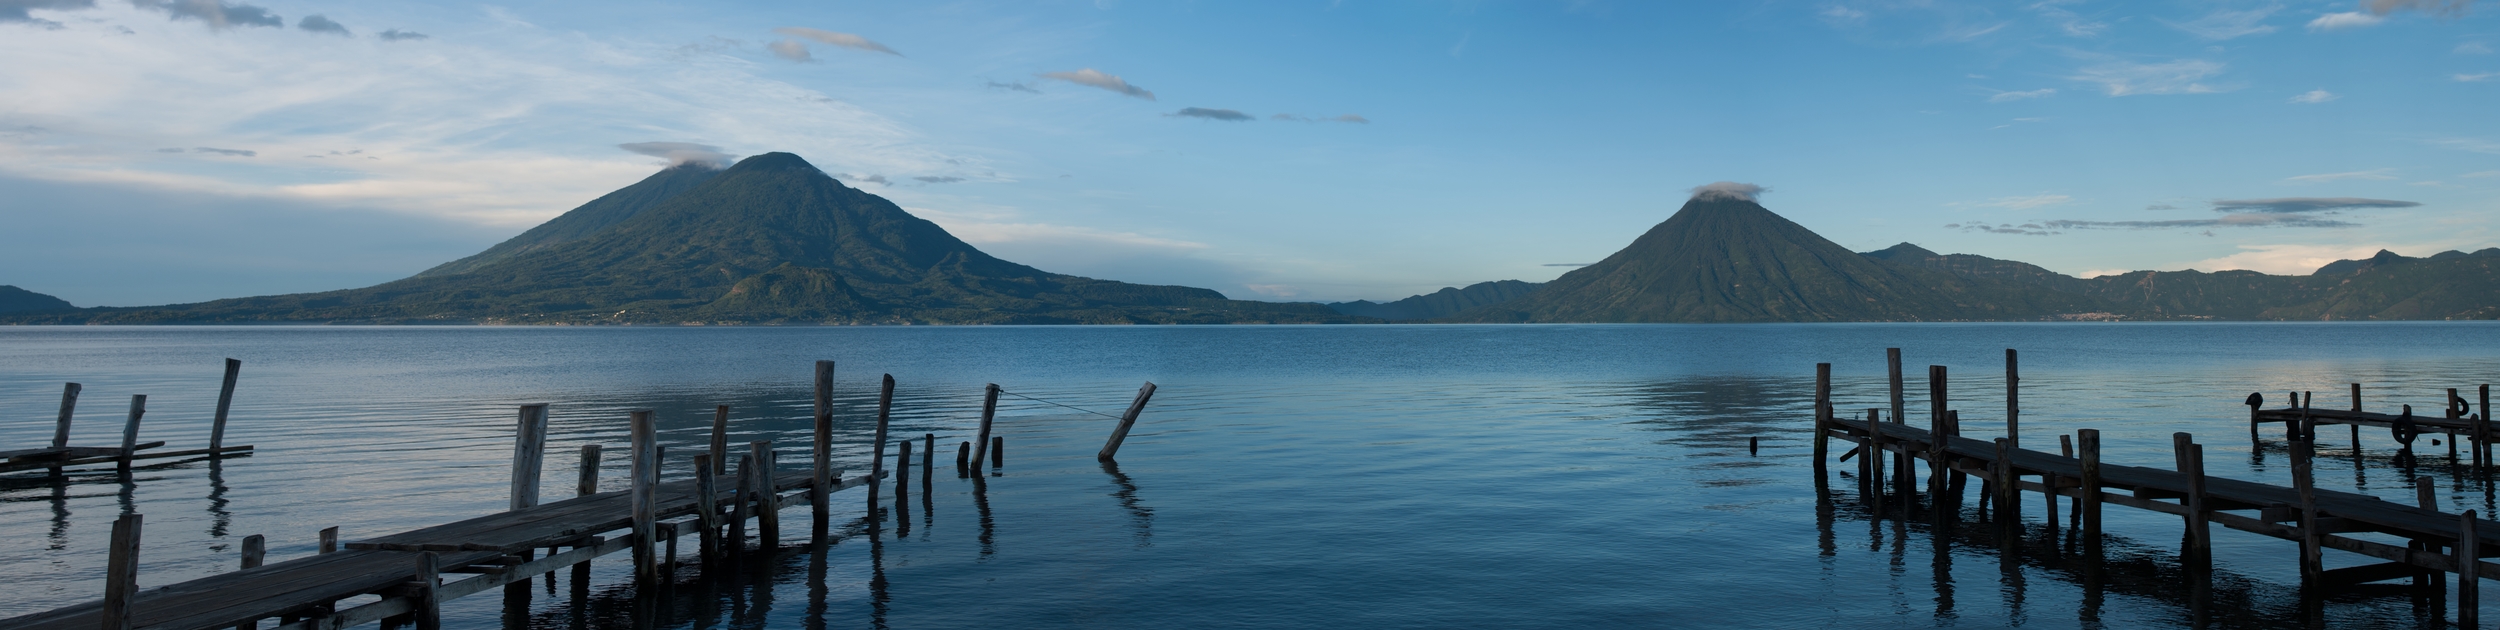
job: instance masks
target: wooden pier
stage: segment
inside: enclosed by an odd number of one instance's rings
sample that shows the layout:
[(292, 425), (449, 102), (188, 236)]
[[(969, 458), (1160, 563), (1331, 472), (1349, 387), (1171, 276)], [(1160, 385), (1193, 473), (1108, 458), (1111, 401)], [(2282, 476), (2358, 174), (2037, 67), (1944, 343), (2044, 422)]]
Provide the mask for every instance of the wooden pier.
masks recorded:
[[(2444, 435), (2449, 458), (2456, 458), (2460, 441), (2469, 445), (2466, 465), (2477, 471), (2489, 471), (2494, 465), (2493, 433), (2491, 425), (2489, 384), (2478, 387), (2479, 410), (2456, 389), (2447, 390), (2447, 401), (2439, 416), (2416, 416), (2411, 405), (2402, 405), (2398, 414), (2363, 411), (2361, 384), (2350, 384), (2350, 409), (2317, 408), (2312, 405), (2315, 396), (2309, 392), (2289, 392), (2285, 408), (2264, 409), (2265, 398), (2262, 393), (2253, 393), (2245, 400), (2251, 411), (2250, 430), (2252, 441), (2259, 439), (2260, 427), (2267, 424), (2282, 424), (2290, 441), (2313, 441), (2315, 427), (2340, 424), (2350, 426), (2352, 443), (2357, 447), (2361, 440), (2361, 427), (2387, 428), (2391, 438), (2409, 453), (2420, 436), (2432, 434)], [(2300, 433), (2306, 426), (2311, 433)]]
[[(2405, 418), (2299, 408), (2288, 412), (2294, 473), (2290, 487), (2206, 475), (2202, 447), (2187, 432), (2173, 435), (2174, 460), (2167, 468), (2103, 462), (2099, 432), (2088, 428), (2060, 438), (2060, 453), (2021, 449), (2014, 350), (2008, 350), (2009, 413), (2004, 437), (1987, 440), (1962, 437), (1962, 417), (1947, 404), (1945, 367), (1929, 368), (1930, 410), (1925, 429), (1903, 422), (1904, 389), (1895, 348), (1890, 421), (1879, 407), (1844, 416), (1830, 394), (1830, 364), (1819, 364), (1815, 395), (1815, 473), (1827, 474), (1833, 439), (1851, 447), (1837, 461), (1856, 460), (1860, 497), (1872, 515), (1912, 519), (1922, 512), (1944, 526), (1959, 518), (1966, 478), (1981, 480), (1982, 515), (2000, 527), (2021, 527), (2024, 491), (2039, 494), (2048, 527), (2059, 527), (2058, 504), (2067, 502), (2084, 548), (2098, 554), (2103, 508), (2109, 504), (2181, 516), (2185, 532), (2183, 554), (2192, 571), (2209, 567), (2213, 525), (2299, 543), (2301, 584), (2314, 596), (2334, 593), (2359, 584), (2407, 579), (2417, 595), (2440, 591), (2445, 574), (2456, 574), (2456, 618), (2462, 627), (2476, 627), (2478, 579), (2500, 577), (2500, 565), (2482, 560), (2500, 554), (2500, 521), (2436, 510), (2427, 477), (2416, 482), (2424, 490), (2416, 506), (2315, 487), (2312, 471), (2315, 427), (2329, 423), (2408, 422)], [(2483, 416), (2465, 417), (2453, 402), (2447, 419), (2431, 427), (2477, 442), (2489, 434)], [(2368, 556), (2380, 562), (2336, 569), (2324, 569), (2323, 552), (2329, 549)], [(1914, 475), (1921, 466), (1929, 468), (1923, 511)], [(2251, 423), (2283, 421), (2284, 410), (2258, 410)]]
[[(747, 552), (750, 520), (758, 550), (779, 549), (779, 512), (799, 504), (813, 506), (813, 539), (824, 542), (829, 533), (829, 497), (837, 491), (864, 486), (870, 489), (868, 520), (879, 519), (877, 481), (884, 477), (882, 441), (888, 432), (894, 381), (886, 376), (876, 412), (877, 460), (869, 474), (847, 477), (832, 467), (831, 361), (817, 366), (812, 462), (808, 470), (782, 469), (771, 441), (751, 442), (747, 453), (733, 453), (726, 441), (728, 406), (716, 409), (708, 451), (692, 455), (692, 479), (661, 481), (661, 452), (651, 411), (629, 414), (631, 481), (623, 490), (599, 492), (601, 445), (584, 445), (576, 497), (543, 504), (538, 500), (549, 413), (545, 404), (519, 406), (508, 511), (336, 545), (336, 528), (324, 529), (318, 555), (264, 563), (262, 536), (245, 538), (242, 570), (142, 591), (137, 585), (142, 516), (126, 513), (115, 524), (104, 600), (1, 620), (0, 628), (34, 630), (259, 628), (264, 620), (283, 630), (329, 630), (393, 620), (412, 622), (420, 630), (439, 630), (441, 603), (501, 586), (524, 589), (530, 577), (572, 566), (576, 581), (586, 580), (587, 563), (607, 554), (632, 552), (637, 584), (648, 587), (665, 580), (662, 566), (675, 567), (677, 539), (697, 533), (706, 570), (716, 562), (733, 563)], [(1002, 465), (1003, 436), (990, 435), (999, 387), (990, 385), (980, 424), (993, 466)], [(1099, 456), (1107, 463), (1155, 387), (1147, 383)], [(904, 500), (910, 471), (908, 437), (896, 467), (898, 511)], [(930, 451), (923, 450), (923, 495), (927, 493)]]
[(56, 430), (49, 446), (0, 451), (0, 474), (31, 470), (45, 470), (56, 473), (68, 467), (109, 463), (126, 470), (139, 460), (203, 456), (214, 457), (252, 452), (251, 445), (224, 446), (224, 436), (242, 361), (227, 358), (223, 383), (213, 419), (209, 444), (206, 448), (165, 451), (152, 451), (166, 445), (165, 441), (138, 442), (141, 420), (147, 411), (147, 395), (132, 395), (119, 446), (69, 446), (74, 413), (84, 386), (74, 382), (65, 384), (56, 422)]

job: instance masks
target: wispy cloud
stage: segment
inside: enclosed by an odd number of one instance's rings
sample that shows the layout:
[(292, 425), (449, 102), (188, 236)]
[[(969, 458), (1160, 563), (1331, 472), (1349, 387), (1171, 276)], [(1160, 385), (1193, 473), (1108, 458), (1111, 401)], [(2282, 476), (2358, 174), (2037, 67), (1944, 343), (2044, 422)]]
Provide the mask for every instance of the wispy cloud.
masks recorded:
[(2483, 73), (2460, 73), (2452, 75), (2453, 80), (2460, 82), (2478, 82), (2489, 81), (2495, 79), (2500, 79), (2500, 72), (2487, 72)]
[(256, 157), (259, 152), (251, 150), (230, 149), (209, 147), (195, 147), (192, 152), (203, 153), (208, 153), (234, 157)]
[(1987, 101), (1993, 103), (2000, 103), (2047, 97), (2056, 94), (2057, 90), (2053, 88), (2044, 88), (2026, 91), (1999, 91), (1990, 96)]
[(1149, 90), (1130, 84), (1121, 77), (1101, 72), (1091, 68), (1085, 68), (1077, 71), (1066, 71), (1042, 73), (1037, 75), (1042, 78), (1056, 80), (1103, 89), (1149, 100), (1156, 100), (1155, 95)]
[(2462, 177), (2469, 178), (2500, 178), (2500, 170), (2491, 170), (2464, 174)]
[(2390, 180), (2397, 179), (2391, 174), (2394, 169), (2387, 168), (2361, 171), (2314, 174), (2296, 176), (2285, 178), (2286, 182), (2310, 184), (2350, 180)]
[(0, 23), (25, 23), (47, 28), (61, 28), (61, 23), (34, 17), (30, 14), (30, 10), (67, 11), (94, 8), (94, 0), (0, 0)]
[(1236, 110), (1212, 108), (1186, 107), (1178, 111), (1167, 115), (1169, 116), (1202, 118), (1206, 119), (1224, 121), (1251, 121), (1256, 119), (1252, 116)]
[(2453, 149), (2479, 153), (2500, 154), (2500, 142), (2470, 137), (2451, 137), (2426, 140), (2431, 144)]
[(2407, 201), (2345, 197), (2324, 198), (2311, 197), (2228, 200), (2217, 200), (2213, 202), (2214, 211), (2223, 212), (2244, 212), (2282, 215), (2332, 212), (2341, 210), (2418, 207), (2420, 203)]
[(953, 183), (967, 181), (964, 177), (950, 176), (916, 176), (911, 178), (921, 182), (934, 184)]
[(2452, 49), (2452, 53), (2461, 55), (2470, 54), (2491, 54), (2495, 51), (2489, 46), (2481, 42), (2466, 42), (2459, 45)]
[(2288, 102), (2300, 104), (2313, 104), (2322, 103), (2338, 99), (2341, 96), (2322, 89), (2317, 89), (2291, 97)]
[(390, 29), (377, 34), (380, 38), (386, 41), (410, 41), (427, 39), (431, 37), (423, 33), (398, 29)]
[(2377, 25), (2386, 19), (2378, 15), (2360, 12), (2340, 12), (2324, 14), (2306, 24), (2306, 29), (2315, 32), (2344, 30)]
[(766, 44), (766, 49), (776, 56), (790, 61), (804, 63), (814, 61), (811, 51), (802, 43), (792, 40), (785, 39)]
[(881, 186), (892, 186), (892, 181), (880, 174), (871, 174), (867, 175), (851, 175), (850, 177), (854, 182), (861, 183), (875, 183)]
[(321, 14), (313, 14), (300, 19), (296, 27), (300, 30), (317, 33), (332, 34), (349, 37), (354, 35), (342, 24), (327, 18)]
[(730, 165), (736, 156), (724, 152), (718, 147), (713, 145), (683, 142), (656, 141), (619, 144), (619, 148), (638, 154), (667, 159), (670, 165), (698, 164), (722, 169)]
[(2047, 236), (2061, 234), (2062, 232), (2053, 231), (2048, 226), (2038, 223), (2013, 224), (2009, 223), (1989, 224), (1982, 222), (1958, 223), (1946, 224), (1944, 228), (1972, 232), (2014, 235)]
[(1022, 82), (1013, 82), (985, 81), (985, 87), (991, 89), (1015, 91), (1038, 94), (1040, 91), (1032, 86)]
[(2048, 220), (2040, 223), (2052, 229), (2067, 230), (2133, 230), (2184, 229), (2226, 227), (2270, 227), (2337, 228), (2359, 227), (2360, 224), (2340, 220), (2296, 215), (2233, 214), (2213, 219), (2146, 221), (2114, 221)]
[(829, 45), (865, 51), (886, 53), (898, 56), (903, 56), (893, 49), (855, 34), (835, 32), (818, 29), (801, 27), (783, 27), (773, 29), (773, 33), (810, 40)]
[(2442, 17), (2451, 17), (2461, 15), (2470, 10), (2473, 0), (2363, 0), (2363, 6), (2373, 14), (2384, 15), (2399, 11), (2419, 11)]
[(2071, 10), (2065, 8), (2066, 5), (2080, 4), (2082, 0), (2045, 0), (2033, 4), (2030, 8), (2053, 23), (2066, 35), (2077, 37), (2095, 37), (2108, 28), (2109, 24), (2089, 19)]
[(2072, 197), (2067, 195), (2043, 194), (2041, 195), (1993, 198), (1988, 201), (1974, 204), (1975, 206), (2004, 208), (2015, 210), (2024, 210), (2041, 207), (2068, 203), (2072, 201)]
[(2247, 10), (2219, 10), (2198, 19), (2184, 22), (2160, 20), (2163, 24), (2201, 38), (2218, 41), (2274, 32), (2277, 28), (2261, 23), (2280, 7), (2264, 7)]
[(222, 29), (240, 26), (283, 28), (285, 24), (282, 18), (265, 8), (253, 5), (229, 3), (223, 0), (132, 0), (132, 4), (139, 8), (163, 12), (173, 19), (195, 19), (206, 23), (213, 29)]
[(1720, 181), (1691, 188), (1692, 199), (1705, 201), (1726, 200), (1756, 201), (1761, 194), (1767, 192), (1769, 188), (1761, 185), (1729, 181)]
[(2226, 90), (2204, 82), (2223, 72), (2226, 66), (2218, 62), (2194, 59), (2183, 59), (2169, 62), (2148, 63), (2114, 62), (2083, 68), (2070, 78), (2077, 81), (2098, 84), (2110, 96), (2217, 93)]
[(1303, 116), (1291, 114), (1275, 114), (1270, 116), (1270, 120), (1317, 123), (1326, 122), (1331, 122), (1361, 124), (1368, 124), (1371, 122), (1366, 118), (1356, 114), (1345, 114), (1331, 117), (1325, 116)]

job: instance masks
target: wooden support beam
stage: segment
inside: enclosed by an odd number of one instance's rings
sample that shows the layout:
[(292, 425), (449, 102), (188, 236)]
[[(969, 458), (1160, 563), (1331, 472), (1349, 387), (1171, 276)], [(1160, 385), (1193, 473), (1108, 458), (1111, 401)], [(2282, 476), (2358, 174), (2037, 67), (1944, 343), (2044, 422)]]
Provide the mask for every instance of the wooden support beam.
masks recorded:
[(232, 358), (226, 358), (224, 362), (224, 371), (220, 393), (214, 412), (209, 448), (212, 457), (216, 456), (223, 448), (223, 439), (242, 362)]
[[(2301, 539), (2299, 573), (2304, 586), (2317, 587), (2319, 575), (2323, 571), (2321, 538), (2324, 534), (2318, 522), (2320, 516), (2315, 498), (2313, 469), (2314, 443), (2305, 440), (2292, 443), (2292, 472), (2299, 499)], [(2296, 434), (2304, 433), (2295, 428)]]
[(135, 513), (119, 516), (114, 524), (109, 542), (105, 593), (101, 624), (106, 630), (128, 630), (135, 627), (138, 561), (143, 516)]
[(518, 510), (536, 506), (540, 501), (541, 478), (548, 426), (547, 404), (542, 403), (519, 406), (511, 483), (509, 509)]
[(735, 471), (735, 496), (731, 498), (732, 508), (723, 549), (731, 559), (745, 551), (746, 522), (750, 515), (753, 497), (756, 493), (754, 469), (757, 464), (752, 454), (740, 456)]
[(133, 395), (123, 431), (122, 443), (117, 461), (118, 466), (124, 470), (128, 469), (138, 448), (137, 438), (142, 417), (145, 411), (146, 395)]
[(1950, 490), (1951, 471), (1944, 455), (1946, 441), (1943, 436), (1950, 436), (1949, 423), (1946, 414), (1946, 367), (1941, 365), (1931, 365), (1928, 369), (1931, 423), (1928, 456), (1930, 467), (1929, 489), (1930, 508), (1937, 522), (1942, 523), (1950, 512), (1948, 494)]
[(2018, 474), (2012, 463), (2012, 438), (1997, 438), (1995, 442), (1997, 449), (1997, 457), (1993, 465), (1995, 475), (1992, 480), (1993, 502), (1999, 524), (2009, 531), (2020, 530), (2020, 517), (2017, 482)]
[(717, 476), (725, 472), (726, 460), (728, 452), (728, 427), (731, 406), (717, 404), (709, 436), (708, 453), (715, 467), (713, 474)]
[(2182, 432), (2174, 434), (2174, 449), (2181, 474), (2187, 477), (2188, 491), (2182, 502), (2188, 513), (2186, 517), (2187, 535), (2187, 556), (2200, 562), (2209, 557), (2211, 545), (2210, 514), (2206, 493), (2206, 479), (2202, 456), (2202, 446), (2194, 443), (2192, 435)]
[(836, 363), (830, 360), (820, 360), (816, 362), (815, 387), (815, 401), (811, 450), (812, 481), (809, 493), (813, 539), (822, 541), (829, 535), (830, 517), (830, 488), (840, 473), (832, 469), (832, 438), (831, 397)]
[[(1146, 382), (1140, 389), (1129, 407), (1122, 415), (1118, 424), (1097, 456), (1098, 461), (1113, 462), (1116, 454), (1141, 413), (1143, 408), (1158, 387), (1152, 382)], [(1818, 471), (1821, 465), (1818, 458)]]

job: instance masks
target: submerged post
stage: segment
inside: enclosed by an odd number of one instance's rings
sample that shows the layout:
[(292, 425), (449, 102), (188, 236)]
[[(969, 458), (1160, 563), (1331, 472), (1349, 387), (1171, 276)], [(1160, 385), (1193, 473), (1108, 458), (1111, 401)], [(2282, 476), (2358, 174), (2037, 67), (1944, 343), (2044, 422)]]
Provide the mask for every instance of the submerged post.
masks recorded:
[(226, 428), (234, 392), (236, 387), (242, 362), (232, 358), (226, 358), (220, 395), (215, 409), (209, 445), (210, 456), (214, 457), (222, 453), (223, 436)]
[(137, 566), (143, 517), (136, 513), (121, 515), (113, 525), (108, 553), (105, 594), (102, 615), (102, 627), (108, 630), (129, 630), (135, 626), (135, 599), (137, 592)]
[(933, 484), (934, 468), (933, 464), (935, 448), (933, 433), (924, 434), (921, 465), (921, 483), (924, 500), (926, 500)]
[(958, 477), (962, 478), (970, 476), (971, 467), (970, 458), (972, 451), (972, 443), (968, 441), (959, 442), (959, 448), (956, 455), (955, 466)]
[(878, 510), (880, 480), (885, 478), (885, 442), (888, 436), (891, 406), (895, 384), (895, 379), (887, 373), (883, 378), (879, 399), (876, 425), (872, 439), (872, 457), (866, 492), (868, 516), (871, 521), (880, 520)]
[(989, 450), (990, 466), (994, 468), (1003, 467), (1003, 436), (992, 436)]
[(1831, 363), (1818, 363), (1816, 369), (1816, 379), (1813, 418), (1814, 437), (1812, 442), (1814, 470), (1818, 480), (1823, 478), (1828, 470), (1826, 461), (1829, 451), (1829, 429), (1831, 412), (1830, 389)]
[(513, 458), (509, 510), (519, 510), (539, 505), (542, 468), (548, 424), (547, 405), (542, 403), (519, 406), (515, 446)]
[(827, 535), (830, 522), (830, 494), (837, 475), (832, 469), (831, 447), (833, 423), (831, 417), (831, 396), (836, 364), (830, 360), (818, 360), (816, 364), (811, 463), (812, 480), (809, 493), (811, 509), (813, 538), (821, 540)]
[[(1138, 392), (1129, 408), (1121, 416), (1120, 421), (1102, 449), (1098, 454), (1097, 459), (1104, 462), (1114, 461), (1115, 456), (1146, 404), (1158, 387), (1152, 382), (1146, 382)], [(985, 435), (988, 422), (984, 421)]]
[(123, 434), (122, 444), (119, 451), (117, 466), (126, 470), (131, 466), (137, 447), (137, 438), (142, 416), (145, 412), (146, 395), (133, 395)]
[(985, 460), (993, 428), (994, 419), (1000, 387), (993, 383), (985, 386), (985, 398), (976, 436), (973, 441), (974, 451), (971, 459), (976, 469), (980, 462)]
[(634, 540), (632, 550), (637, 583), (647, 585), (657, 578), (657, 559), (654, 547), (655, 539), (656, 504), (655, 489), (658, 463), (656, 459), (656, 433), (651, 410), (631, 411), (630, 430), (632, 444), (630, 502)]

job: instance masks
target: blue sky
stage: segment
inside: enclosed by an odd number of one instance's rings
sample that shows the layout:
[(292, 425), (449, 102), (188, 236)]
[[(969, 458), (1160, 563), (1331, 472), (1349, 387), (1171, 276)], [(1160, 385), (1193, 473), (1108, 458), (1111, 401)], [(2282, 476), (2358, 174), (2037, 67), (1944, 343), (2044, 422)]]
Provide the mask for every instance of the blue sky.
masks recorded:
[(472, 5), (254, 0), (0, 0), (0, 280), (88, 305), (138, 305), (359, 286), (394, 279), (483, 248), (667, 164), (619, 145), (673, 141), (736, 155), (793, 151), (847, 183), (887, 197), (998, 256), (1062, 273), (1213, 288), (1240, 299), (1387, 299), (1490, 279), (1546, 280), (1611, 253), (1676, 210), (1692, 187), (1723, 180), (1767, 185), (1766, 207), (1860, 252), (1908, 241), (1936, 250), (2023, 260), (2068, 273), (2239, 268), (2291, 274), (2386, 247), (2408, 255), (2499, 246), (2500, 23), (2468, 0), (2285, 2), (1920, 1), (1584, 2), (537, 2)]

